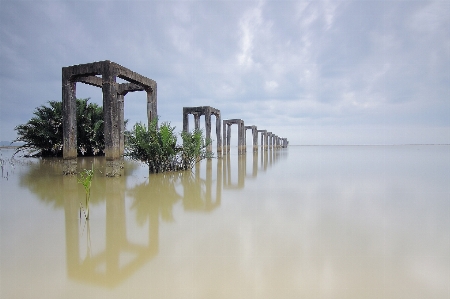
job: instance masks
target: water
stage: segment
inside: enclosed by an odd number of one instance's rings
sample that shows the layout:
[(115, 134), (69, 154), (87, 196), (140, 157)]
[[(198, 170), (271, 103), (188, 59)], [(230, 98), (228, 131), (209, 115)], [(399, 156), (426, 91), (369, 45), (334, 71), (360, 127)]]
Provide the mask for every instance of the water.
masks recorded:
[[(237, 147), (227, 159), (204, 161), (192, 172), (149, 176), (145, 166), (127, 161), (122, 178), (105, 178), (101, 173), (104, 169), (104, 160), (100, 158), (79, 158), (79, 169), (90, 169), (93, 163), (96, 172), (92, 185), (90, 221), (80, 220), (80, 202), (84, 202), (84, 190), (74, 177), (61, 176), (61, 164), (55, 159), (22, 159), (2, 166), (0, 213), (0, 298), (443, 298), (450, 298), (450, 146), (328, 146), (292, 147), (256, 156), (249, 151), (246, 156), (237, 156)], [(12, 150), (1, 150), (2, 160), (10, 156)]]

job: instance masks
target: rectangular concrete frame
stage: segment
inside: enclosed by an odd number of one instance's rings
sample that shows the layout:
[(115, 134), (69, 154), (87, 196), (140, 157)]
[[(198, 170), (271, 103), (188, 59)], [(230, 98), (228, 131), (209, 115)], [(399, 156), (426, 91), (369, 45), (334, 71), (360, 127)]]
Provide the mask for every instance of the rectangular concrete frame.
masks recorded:
[[(74, 173), (77, 164), (72, 161), (77, 157), (76, 90), (76, 83), (79, 82), (102, 88), (103, 98), (104, 126), (105, 146), (104, 153), (107, 161), (115, 161), (122, 157), (124, 150), (123, 126), (124, 120), (124, 97), (128, 92), (139, 91), (147, 91), (147, 115), (149, 124), (157, 115), (157, 86), (156, 82), (109, 60), (90, 63), (75, 65), (62, 68), (62, 92), (63, 114), (63, 159), (68, 161), (66, 164), (71, 168), (65, 169), (64, 173)], [(118, 77), (129, 82), (127, 83), (117, 83), (115, 79)], [(106, 173), (114, 177), (116, 169), (112, 169), (112, 173)]]
[[(221, 115), (219, 110), (210, 106), (201, 106), (197, 107), (183, 107), (183, 131), (188, 133), (189, 129), (189, 121), (188, 114), (194, 114), (195, 129), (200, 129), (200, 116), (205, 115), (205, 137), (207, 140), (211, 138), (211, 115), (215, 115), (216, 119), (216, 127), (217, 149), (217, 153), (220, 158), (222, 151), (221, 123)], [(212, 149), (211, 143), (208, 147), (208, 150), (211, 151)]]

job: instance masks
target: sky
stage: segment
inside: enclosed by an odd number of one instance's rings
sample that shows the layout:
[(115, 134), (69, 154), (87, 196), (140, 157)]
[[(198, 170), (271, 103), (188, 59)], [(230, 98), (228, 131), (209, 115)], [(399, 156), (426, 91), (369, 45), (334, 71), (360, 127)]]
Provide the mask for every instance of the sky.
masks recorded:
[[(61, 99), (61, 68), (67, 66), (109, 60), (156, 81), (158, 86), (158, 114), (160, 120), (169, 122), (182, 131), (182, 107), (211, 106), (221, 111), (222, 119), (243, 119), (246, 125), (256, 125), (258, 129), (270, 131), (289, 140), (291, 145), (344, 144), (450, 144), (450, 1), (241, 1), (41, 1), (0, 0), (0, 140), (14, 140), (17, 136), (14, 126), (28, 122), (36, 107)], [(146, 92), (135, 92), (125, 95), (125, 117), (131, 125), (139, 121), (146, 122)], [(91, 102), (102, 104), (101, 89), (77, 82), (77, 98), (91, 98)]]

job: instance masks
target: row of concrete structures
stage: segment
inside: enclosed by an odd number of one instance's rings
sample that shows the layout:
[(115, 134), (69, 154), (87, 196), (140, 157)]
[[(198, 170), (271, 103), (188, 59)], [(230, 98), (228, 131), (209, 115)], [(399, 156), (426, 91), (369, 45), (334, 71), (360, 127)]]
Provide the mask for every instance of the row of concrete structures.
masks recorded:
[[(188, 132), (189, 130), (189, 116), (191, 113), (194, 117), (195, 129), (200, 129), (200, 117), (205, 116), (205, 139), (211, 139), (211, 116), (214, 115), (216, 119), (216, 130), (217, 152), (218, 156), (225, 155), (230, 152), (231, 126), (235, 124), (238, 128), (238, 153), (242, 154), (246, 153), (246, 130), (252, 130), (253, 143), (252, 144), (253, 152), (257, 152), (259, 147), (258, 138), (259, 134), (261, 137), (261, 148), (265, 150), (279, 148), (286, 148), (289, 144), (288, 140), (266, 130), (258, 130), (257, 125), (245, 126), (243, 119), (231, 119), (223, 120), (223, 136), (221, 127), (222, 125), (220, 110), (217, 109), (210, 106), (201, 106), (197, 107), (183, 107), (183, 131)], [(208, 150), (212, 151), (212, 144), (210, 144)], [(222, 135), (223, 137), (223, 144), (222, 141)]]
[[(101, 88), (103, 96), (104, 132), (105, 144), (106, 176), (115, 176), (120, 175), (121, 159), (124, 153), (124, 97), (128, 92), (145, 91), (147, 95), (147, 116), (149, 125), (157, 115), (157, 83), (153, 80), (139, 74), (108, 60), (95, 62), (70, 66), (62, 68), (62, 94), (63, 116), (63, 145), (64, 173), (69, 174), (76, 173), (77, 163), (77, 134), (76, 111), (76, 83), (82, 83)], [(244, 153), (246, 148), (245, 133), (246, 129), (252, 129), (254, 150), (258, 149), (258, 132), (262, 133), (262, 143), (263, 148), (287, 147), (288, 141), (264, 130), (257, 130), (256, 126), (244, 126), (244, 120), (232, 119), (223, 121), (223, 132), (225, 153), (229, 152), (231, 132), (230, 125), (238, 124), (238, 131), (239, 153)], [(211, 114), (216, 115), (217, 152), (221, 155), (222, 151), (222, 145), (220, 111), (208, 106), (201, 107), (187, 107), (183, 109), (183, 120), (184, 130), (188, 132), (188, 119), (187, 114), (194, 114), (196, 129), (200, 124), (199, 117), (205, 114), (206, 124), (206, 138), (210, 139), (211, 125)], [(117, 83), (117, 77), (127, 82)]]

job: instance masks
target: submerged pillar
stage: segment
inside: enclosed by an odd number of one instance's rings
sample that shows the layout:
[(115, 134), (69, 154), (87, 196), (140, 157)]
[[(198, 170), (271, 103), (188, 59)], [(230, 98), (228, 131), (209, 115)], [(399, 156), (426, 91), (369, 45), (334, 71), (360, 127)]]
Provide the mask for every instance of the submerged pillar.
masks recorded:
[(70, 71), (63, 67), (62, 72), (62, 95), (63, 117), (63, 162), (64, 160), (63, 171), (64, 174), (75, 174), (77, 169), (77, 134), (76, 111), (76, 82), (72, 81)]
[[(108, 60), (97, 62), (70, 66), (62, 68), (62, 90), (63, 112), (63, 144), (64, 174), (76, 173), (77, 142), (76, 105), (76, 82), (79, 82), (102, 88), (103, 96), (103, 110), (104, 126), (105, 148), (103, 149), (107, 163), (106, 176), (112, 176), (120, 175), (119, 170), (121, 165), (120, 160), (124, 151), (124, 139), (123, 135), (124, 129), (124, 97), (127, 92), (140, 91), (144, 90), (147, 91), (147, 109), (148, 123), (157, 116), (157, 105), (156, 82), (138, 74), (120, 65)], [(115, 79), (118, 77), (129, 82), (118, 84)]]
[[(211, 140), (211, 115), (216, 115), (216, 130), (217, 146), (217, 150), (218, 156), (221, 156), (222, 152), (221, 124), (220, 110), (214, 108), (209, 106), (200, 106), (198, 107), (183, 107), (183, 131), (188, 133), (189, 129), (189, 114), (194, 114), (195, 129), (200, 129), (200, 118), (203, 114), (205, 117), (205, 140)], [(210, 143), (207, 148), (208, 151), (212, 151), (212, 143)]]

